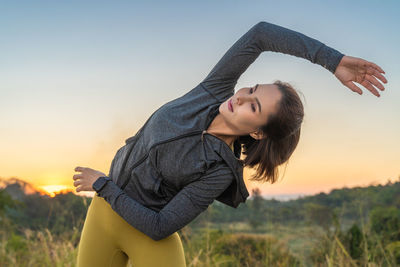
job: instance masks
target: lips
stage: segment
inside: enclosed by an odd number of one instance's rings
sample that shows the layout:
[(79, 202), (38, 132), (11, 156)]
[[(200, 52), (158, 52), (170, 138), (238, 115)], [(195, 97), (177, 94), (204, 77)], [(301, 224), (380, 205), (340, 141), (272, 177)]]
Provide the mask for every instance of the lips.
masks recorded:
[(232, 113), (233, 111), (233, 109), (232, 100), (231, 98), (228, 102), (228, 108)]

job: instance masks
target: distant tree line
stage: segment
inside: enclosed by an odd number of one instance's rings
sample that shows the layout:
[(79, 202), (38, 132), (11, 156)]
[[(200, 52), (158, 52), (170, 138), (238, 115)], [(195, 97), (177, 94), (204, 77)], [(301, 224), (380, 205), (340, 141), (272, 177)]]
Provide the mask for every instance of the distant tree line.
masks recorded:
[[(219, 223), (244, 222), (248, 223), (255, 229), (266, 223), (291, 224), (316, 224), (327, 229), (335, 224), (335, 220), (339, 220), (350, 226), (354, 223), (371, 220), (375, 231), (382, 232), (387, 231), (388, 238), (399, 238), (390, 231), (400, 229), (400, 181), (394, 183), (390, 182), (384, 185), (338, 189), (333, 190), (328, 194), (322, 193), (288, 201), (267, 200), (261, 197), (260, 190), (256, 189), (252, 191), (252, 196), (244, 203), (235, 209), (216, 201), (211, 205), (207, 211), (199, 215), (190, 225), (196, 227), (205, 221), (218, 224)], [(82, 225), (92, 198), (77, 196), (71, 192), (58, 194), (54, 197), (45, 196), (38, 194), (32, 194), (26, 195), (18, 191), (18, 186), (9, 186), (0, 190), (0, 225), (11, 227), (18, 231), (19, 227), (37, 230), (47, 228), (54, 234), (60, 234), (73, 228), (73, 227), (82, 227)], [(8, 191), (9, 187), (13, 189)]]

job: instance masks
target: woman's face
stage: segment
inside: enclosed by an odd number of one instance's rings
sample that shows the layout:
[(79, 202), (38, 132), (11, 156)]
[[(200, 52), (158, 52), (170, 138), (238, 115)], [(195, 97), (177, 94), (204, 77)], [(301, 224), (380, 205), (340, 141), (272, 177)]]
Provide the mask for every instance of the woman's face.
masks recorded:
[(220, 105), (219, 111), (227, 126), (237, 135), (245, 135), (257, 131), (262, 126), (266, 124), (268, 116), (275, 113), (278, 107), (278, 103), (282, 95), (278, 88), (278, 86), (274, 84), (258, 84), (251, 87), (245, 87), (238, 90), (235, 94)]

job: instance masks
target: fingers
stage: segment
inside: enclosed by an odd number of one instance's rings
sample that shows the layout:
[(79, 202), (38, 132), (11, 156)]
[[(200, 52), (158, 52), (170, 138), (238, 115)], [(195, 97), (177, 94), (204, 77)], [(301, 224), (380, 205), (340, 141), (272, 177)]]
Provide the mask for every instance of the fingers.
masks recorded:
[[(78, 174), (74, 174), (73, 177), (74, 182), (73, 184), (76, 188), (76, 192), (84, 191), (86, 190), (85, 188), (84, 181), (82, 179), (84, 178), (82, 173)], [(82, 172), (88, 168), (77, 166), (74, 170), (77, 172)]]
[[(368, 69), (367, 67), (366, 75), (375, 76), (379, 79), (384, 83), (387, 83), (387, 81), (385, 77), (374, 68), (370, 67)], [(373, 84), (377, 86), (375, 83)], [(384, 89), (385, 88), (381, 89), (384, 90)], [(379, 88), (381, 88), (380, 86)]]
[(383, 91), (384, 90), (384, 86), (373, 76), (367, 74), (365, 77), (366, 79), (376, 87)]
[(373, 94), (378, 97), (380, 97), (380, 95), (378, 91), (375, 87), (379, 88), (382, 92), (385, 89), (383, 85), (375, 78), (377, 78), (383, 82), (383, 83), (387, 83), (387, 79), (380, 73), (385, 73), (381, 67), (380, 67), (376, 64), (372, 62), (367, 61), (363, 64), (366, 69), (366, 73), (364, 77), (362, 78), (364, 78), (360, 84), (364, 86), (366, 88)]
[(387, 83), (387, 79), (381, 74), (379, 72), (375, 71), (374, 76), (375, 76), (379, 79), (384, 83)]
[(382, 68), (377, 65), (376, 64), (372, 62), (368, 62), (371, 66), (372, 67), (379, 71), (380, 72), (385, 74), (385, 73)]
[(73, 180), (81, 179), (82, 178), (82, 174), (77, 174), (73, 175)]
[(374, 94), (375, 96), (380, 97), (380, 95), (378, 91), (374, 88), (368, 80), (364, 79), (361, 83), (361, 85), (362, 85), (367, 88), (370, 92)]
[[(76, 180), (73, 183), (74, 186), (76, 187), (80, 185), (82, 185), (83, 181), (81, 179), (83, 178), (82, 175), (78, 174), (76, 174), (73, 176), (73, 180)], [(78, 188), (76, 188), (77, 193), (78, 192)]]
[[(385, 74), (384, 70), (376, 64), (372, 62), (368, 62), (369, 65), (372, 69), (372, 71), (367, 71), (368, 74), (376, 76), (376, 77), (384, 83), (387, 83), (387, 80), (381, 73)], [(383, 89), (375, 84), (376, 83), (372, 83), (382, 90), (384, 90), (384, 87)], [(369, 80), (369, 81), (373, 82), (370, 80)]]
[(74, 170), (77, 172), (81, 172), (85, 169), (87, 168), (83, 167), (77, 166)]
[(76, 188), (76, 192), (85, 191), (92, 191), (94, 190), (90, 188), (90, 186), (82, 184), (77, 187)]
[(362, 90), (351, 81), (349, 81), (343, 84), (353, 91), (358, 93), (358, 94), (362, 95)]

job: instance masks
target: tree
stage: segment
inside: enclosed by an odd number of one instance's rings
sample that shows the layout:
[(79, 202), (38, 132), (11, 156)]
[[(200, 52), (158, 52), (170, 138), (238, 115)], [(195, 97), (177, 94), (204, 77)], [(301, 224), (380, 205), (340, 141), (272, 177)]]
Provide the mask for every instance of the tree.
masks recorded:
[(363, 236), (361, 231), (355, 222), (352, 227), (348, 230), (347, 235), (346, 237), (349, 249), (350, 254), (353, 259), (359, 259), (361, 256), (363, 251), (362, 248)]
[(261, 195), (261, 192), (259, 188), (254, 188), (256, 189), (252, 189), (252, 194), (253, 198), (250, 206), (251, 214), (248, 220), (251, 227), (255, 229), (256, 229), (261, 225), (263, 224), (265, 220), (265, 216), (263, 212), (262, 205), (263, 199)]
[(400, 212), (397, 208), (392, 206), (387, 208), (379, 207), (373, 209), (370, 214), (371, 229), (375, 232), (382, 235), (384, 240), (388, 242), (391, 241), (400, 241)]

